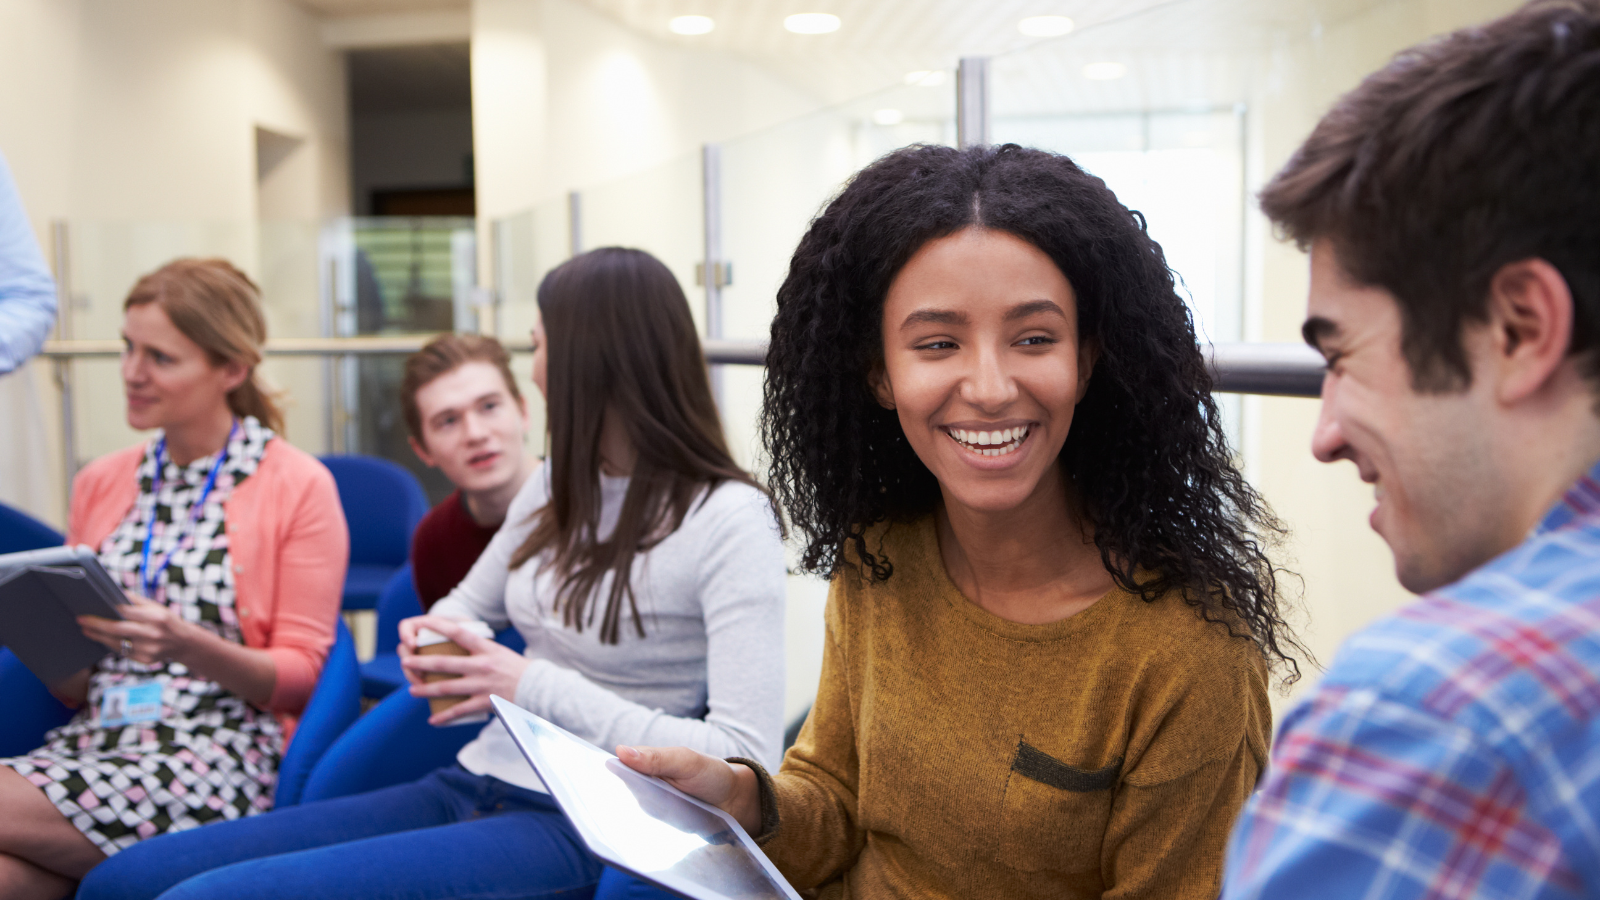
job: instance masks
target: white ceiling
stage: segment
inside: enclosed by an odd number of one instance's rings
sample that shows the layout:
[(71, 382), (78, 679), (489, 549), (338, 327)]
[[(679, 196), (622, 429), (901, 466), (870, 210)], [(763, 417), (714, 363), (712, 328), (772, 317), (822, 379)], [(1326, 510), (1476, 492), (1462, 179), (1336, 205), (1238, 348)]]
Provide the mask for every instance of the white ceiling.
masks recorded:
[[(1217, 57), (1309, 35), (1318, 29), (1388, 0), (584, 0), (587, 4), (638, 31), (684, 46), (700, 47), (743, 55), (836, 102), (900, 82), (908, 71), (953, 67), (961, 55), (1011, 55), (1038, 80), (1053, 67), (1079, 81), (1083, 63), (1100, 59), (1127, 61), (1131, 70), (1159, 56), (1163, 62), (1144, 78), (1175, 79), (1161, 94), (1181, 94), (1194, 69), (1194, 63), (1173, 64), (1173, 58)], [(783, 17), (798, 12), (830, 12), (840, 17), (843, 27), (828, 35), (794, 35), (783, 29)], [(1070, 35), (1052, 39), (1029, 38), (1017, 31), (1018, 20), (1033, 15), (1066, 15), (1078, 26)], [(670, 34), (666, 24), (673, 16), (693, 13), (712, 17), (717, 27), (709, 34), (689, 37)]]
[[(1013, 55), (996, 63), (998, 72), (1025, 72), (1034, 89), (1047, 92), (1078, 86), (1084, 61), (1125, 60), (1140, 78), (1092, 86), (1099, 95), (1138, 94), (1144, 104), (1193, 92), (1195, 77), (1208, 84), (1205, 93), (1220, 97), (1225, 83), (1238, 79), (1220, 57), (1297, 38), (1387, 0), (579, 0), (595, 10), (640, 33), (672, 44), (740, 55), (833, 103), (901, 83), (908, 71), (952, 68), (961, 55)], [(296, 0), (304, 6), (329, 18), (470, 7), (470, 0)], [(1016, 24), (1022, 17), (1047, 14), (1071, 16), (1078, 28), (1063, 38), (1041, 40), (1020, 35)], [(842, 28), (827, 35), (795, 35), (783, 29), (783, 18), (797, 12), (829, 12), (841, 17)], [(685, 13), (710, 16), (717, 25), (710, 34), (689, 37), (670, 34), (666, 22)]]
[(369, 15), (426, 11), (470, 9), (470, 0), (293, 0), (299, 5), (324, 17), (339, 18)]

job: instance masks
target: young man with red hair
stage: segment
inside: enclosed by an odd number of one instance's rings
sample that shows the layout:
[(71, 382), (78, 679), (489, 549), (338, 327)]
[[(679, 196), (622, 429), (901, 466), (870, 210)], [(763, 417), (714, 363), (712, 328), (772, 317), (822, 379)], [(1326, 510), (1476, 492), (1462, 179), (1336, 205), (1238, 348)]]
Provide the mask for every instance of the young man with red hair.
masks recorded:
[(411, 555), (416, 589), (424, 611), (454, 588), (465, 576), (504, 521), (508, 507), (538, 462), (523, 448), (529, 422), (526, 404), (511, 374), (508, 354), (496, 339), (475, 335), (443, 334), (407, 359), (401, 387), (402, 410), (412, 449), (425, 464), (439, 468), (457, 490), (429, 512), (414, 531)]

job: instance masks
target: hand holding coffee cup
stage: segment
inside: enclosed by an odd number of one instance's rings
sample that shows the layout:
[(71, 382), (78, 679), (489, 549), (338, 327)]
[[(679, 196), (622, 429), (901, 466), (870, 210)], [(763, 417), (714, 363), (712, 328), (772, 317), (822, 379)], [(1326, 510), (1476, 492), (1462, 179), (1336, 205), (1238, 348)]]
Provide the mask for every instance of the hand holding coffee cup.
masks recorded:
[[(419, 631), (416, 644), (418, 656), (445, 656), (468, 657), (472, 653), (441, 633), (424, 627)], [(435, 716), (469, 699), (467, 695), (456, 694), (449, 696), (429, 697), (430, 712)], [(466, 621), (461, 623), (462, 627), (480, 637), (492, 640), (494, 635), (493, 631), (486, 623), (479, 621)], [(463, 675), (446, 672), (426, 672), (422, 674), (423, 682), (428, 684), (459, 679)]]
[(435, 616), (421, 616), (401, 622), (401, 662), (412, 684), (411, 694), (429, 699), (431, 715), (429, 721), (433, 725), (457, 724), (486, 718), (490, 711), (489, 694), (515, 698), (518, 683), (529, 662), (527, 658), (494, 641), (492, 628), (482, 621), (453, 619)]

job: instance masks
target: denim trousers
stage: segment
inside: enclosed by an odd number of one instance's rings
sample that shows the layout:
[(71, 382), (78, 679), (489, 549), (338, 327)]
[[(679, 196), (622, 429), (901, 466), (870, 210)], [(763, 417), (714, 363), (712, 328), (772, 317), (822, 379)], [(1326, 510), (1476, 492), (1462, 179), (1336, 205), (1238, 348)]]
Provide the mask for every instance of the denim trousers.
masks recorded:
[(557, 898), (577, 900), (666, 900), (671, 894), (607, 868), (586, 849), (572, 826), (549, 796), (450, 766), (411, 783), (363, 794), (317, 802), (153, 838), (107, 859), (90, 872), (79, 888), (78, 900), (259, 900), (323, 896), (362, 900), (513, 900), (517, 898)]

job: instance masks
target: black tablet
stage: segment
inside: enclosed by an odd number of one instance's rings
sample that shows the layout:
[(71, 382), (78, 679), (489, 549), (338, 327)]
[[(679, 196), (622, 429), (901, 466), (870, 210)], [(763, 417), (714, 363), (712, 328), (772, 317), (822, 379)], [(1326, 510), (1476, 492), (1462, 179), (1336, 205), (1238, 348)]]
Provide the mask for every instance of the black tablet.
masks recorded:
[(8, 648), (46, 685), (54, 684), (101, 660), (110, 650), (85, 636), (75, 618), (86, 614), (121, 620), (119, 609), (128, 600), (88, 547), (62, 547), (0, 555), (0, 644)]
[(801, 900), (742, 827), (730, 815), (684, 793), (661, 780), (630, 769), (614, 756), (500, 697), (491, 696), (494, 711), (591, 851), (606, 863), (690, 900)]

